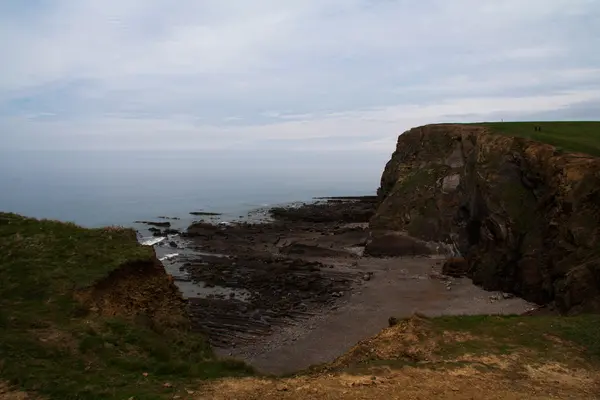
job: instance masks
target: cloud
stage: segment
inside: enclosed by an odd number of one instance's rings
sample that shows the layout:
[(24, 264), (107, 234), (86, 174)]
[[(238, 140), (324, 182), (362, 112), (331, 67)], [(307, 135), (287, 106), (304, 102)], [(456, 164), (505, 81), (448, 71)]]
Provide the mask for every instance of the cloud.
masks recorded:
[(600, 87), (600, 55), (589, 49), (600, 48), (600, 3), (592, 0), (504, 0), (500, 2), (426, 0), (419, 2), (404, 0), (258, 0), (250, 3), (239, 0), (178, 1), (107, 0), (103, 2), (60, 0), (0, 5), (0, 48), (4, 61), (0, 68), (0, 146), (12, 148), (221, 148), (286, 149), (391, 151), (396, 134), (414, 125), (442, 121), (535, 118), (598, 118), (597, 109), (588, 105), (597, 104)]

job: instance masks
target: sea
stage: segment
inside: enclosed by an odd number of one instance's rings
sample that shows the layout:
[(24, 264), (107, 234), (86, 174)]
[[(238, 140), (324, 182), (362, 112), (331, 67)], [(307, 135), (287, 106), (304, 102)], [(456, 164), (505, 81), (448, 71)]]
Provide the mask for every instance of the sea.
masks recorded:
[(221, 220), (238, 219), (257, 209), (297, 202), (311, 201), (314, 197), (371, 195), (376, 192), (388, 154), (353, 151), (246, 151), (242, 150), (210, 151), (190, 150), (150, 151), (36, 150), (0, 151), (0, 211), (13, 212), (32, 217), (69, 221), (87, 227), (98, 227), (111, 225), (137, 227), (136, 221), (156, 221), (159, 216), (179, 218), (180, 229), (195, 218), (189, 212), (200, 211), (222, 213)]

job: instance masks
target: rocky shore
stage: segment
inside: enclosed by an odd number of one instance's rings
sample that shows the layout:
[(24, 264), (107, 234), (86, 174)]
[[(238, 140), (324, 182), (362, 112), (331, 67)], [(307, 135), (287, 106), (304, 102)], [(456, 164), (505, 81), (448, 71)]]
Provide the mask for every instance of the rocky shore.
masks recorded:
[(187, 300), (193, 329), (205, 335), (220, 355), (242, 359), (263, 372), (279, 374), (294, 372), (315, 364), (332, 361), (358, 341), (378, 332), (387, 325), (390, 317), (408, 316), (415, 312), (432, 315), (496, 313), (523, 313), (534, 309), (533, 305), (501, 293), (488, 293), (472, 285), (466, 278), (442, 276), (442, 263), (453, 250), (408, 237), (396, 237), (392, 240), (369, 231), (369, 221), (376, 212), (378, 201), (376, 196), (319, 199), (315, 202), (267, 209), (269, 218), (258, 223), (215, 221), (193, 223), (179, 235), (162, 241), (156, 251), (163, 254), (177, 250), (177, 255), (162, 257), (168, 272), (172, 274)]

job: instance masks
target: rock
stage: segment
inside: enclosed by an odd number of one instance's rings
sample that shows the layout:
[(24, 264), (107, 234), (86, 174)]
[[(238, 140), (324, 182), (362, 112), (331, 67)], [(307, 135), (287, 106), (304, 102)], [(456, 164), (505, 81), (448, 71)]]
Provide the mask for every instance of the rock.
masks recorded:
[(135, 223), (137, 223), (149, 225), (159, 227), (170, 227), (171, 225), (171, 223), (167, 221), (156, 222), (154, 221), (135, 221)]
[(197, 211), (199, 212), (191, 212), (188, 214), (195, 216), (218, 216), (222, 215), (221, 213), (209, 212)]
[(502, 293), (503, 300), (504, 299), (510, 299), (516, 297), (513, 294), (509, 293)]
[(391, 317), (388, 319), (388, 323), (389, 327), (392, 327), (398, 324), (399, 322), (399, 320), (395, 317)]
[(164, 236), (162, 231), (161, 230), (157, 228), (152, 227), (148, 229), (152, 234), (153, 236), (157, 237)]
[[(405, 232), (408, 236), (427, 242), (445, 243), (468, 259), (468, 271), (463, 264), (446, 265), (446, 272), (454, 276), (468, 275), (477, 284), (488, 290), (510, 292), (529, 301), (544, 304), (555, 302), (560, 311), (572, 313), (585, 311), (600, 312), (600, 267), (592, 265), (600, 245), (600, 191), (600, 157), (558, 151), (553, 146), (507, 135), (497, 135), (488, 126), (437, 124), (415, 128), (399, 136), (396, 149), (384, 170), (378, 191), (379, 207), (370, 221), (370, 228), (375, 232)], [(367, 248), (367, 255), (410, 255), (415, 252), (410, 245), (393, 245), (394, 237), (373, 237)]]
[(448, 258), (444, 263), (442, 267), (442, 273), (445, 275), (454, 277), (458, 278), (462, 277), (466, 275), (468, 271), (468, 263), (466, 259), (462, 258)]
[(371, 275), (369, 274), (364, 274), (362, 278), (365, 281), (369, 281), (371, 279)]
[(178, 246), (176, 242), (172, 241), (170, 241), (169, 244), (170, 247), (174, 248), (178, 248)]
[(289, 387), (287, 385), (283, 384), (279, 384), (276, 389), (276, 390), (281, 392), (282, 391), (286, 392), (289, 391)]
[(415, 256), (418, 255), (429, 255), (433, 253), (424, 241), (408, 236), (401, 232), (389, 231), (380, 231), (378, 232), (372, 232), (372, 235), (365, 248), (365, 254), (377, 257)]

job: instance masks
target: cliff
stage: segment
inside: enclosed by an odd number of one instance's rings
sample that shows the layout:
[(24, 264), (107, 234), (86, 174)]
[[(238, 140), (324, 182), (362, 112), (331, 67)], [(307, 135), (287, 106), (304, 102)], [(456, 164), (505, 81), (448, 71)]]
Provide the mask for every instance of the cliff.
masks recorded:
[[(510, 135), (506, 135), (502, 125), (468, 125), (450, 124), (432, 125), (415, 128), (400, 135), (396, 149), (384, 170), (378, 192), (380, 205), (370, 224), (374, 231), (401, 231), (420, 239), (455, 245), (468, 262), (468, 274), (475, 283), (487, 289), (512, 292), (528, 300), (543, 304), (554, 301), (561, 311), (570, 313), (600, 311), (600, 158), (582, 153), (566, 152), (570, 136), (560, 137), (557, 133), (561, 129), (550, 123), (538, 124), (548, 137), (563, 144), (562, 148), (517, 136), (540, 135), (536, 124), (518, 124)], [(593, 141), (600, 138), (600, 128), (594, 135), (573, 135), (574, 148), (585, 149), (582, 144), (589, 143), (590, 153), (598, 151)], [(580, 123), (582, 130), (600, 127), (597, 123)], [(577, 131), (577, 124), (570, 123), (569, 132)]]

